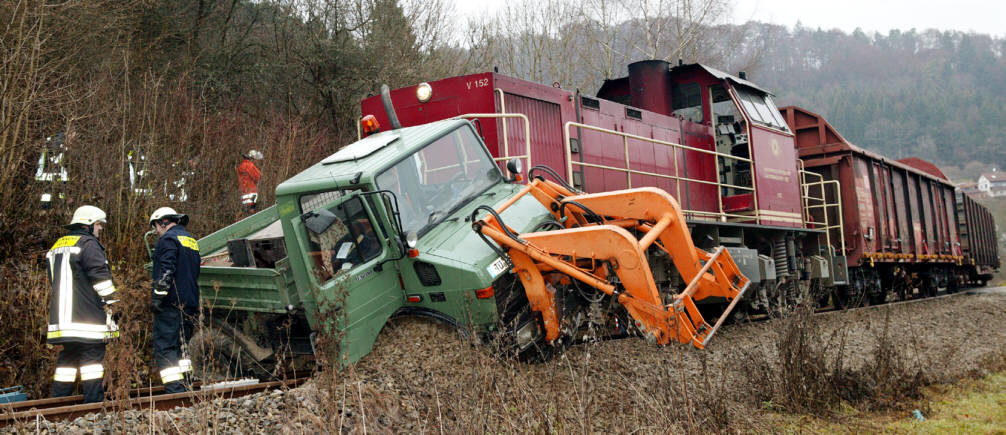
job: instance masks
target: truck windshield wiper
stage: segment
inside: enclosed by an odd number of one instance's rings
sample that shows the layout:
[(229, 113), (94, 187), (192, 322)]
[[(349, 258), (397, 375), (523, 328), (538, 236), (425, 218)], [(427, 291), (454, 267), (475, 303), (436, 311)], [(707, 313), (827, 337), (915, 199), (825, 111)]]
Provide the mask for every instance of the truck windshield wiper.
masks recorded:
[(436, 220), (438, 215), (442, 215), (444, 212), (439, 210), (431, 212), (428, 216), (428, 220), (427, 224), (431, 224)]

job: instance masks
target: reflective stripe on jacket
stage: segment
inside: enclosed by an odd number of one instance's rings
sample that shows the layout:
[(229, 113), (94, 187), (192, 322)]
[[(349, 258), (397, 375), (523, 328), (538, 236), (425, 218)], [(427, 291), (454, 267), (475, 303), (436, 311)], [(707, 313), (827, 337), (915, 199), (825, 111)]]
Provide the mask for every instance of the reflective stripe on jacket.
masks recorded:
[(69, 342), (98, 342), (118, 336), (118, 331), (104, 309), (105, 301), (110, 300), (116, 291), (109, 268), (104, 248), (97, 239), (85, 230), (74, 230), (70, 234), (59, 239), (47, 253), (49, 278), (51, 287), (47, 341), (53, 344)]

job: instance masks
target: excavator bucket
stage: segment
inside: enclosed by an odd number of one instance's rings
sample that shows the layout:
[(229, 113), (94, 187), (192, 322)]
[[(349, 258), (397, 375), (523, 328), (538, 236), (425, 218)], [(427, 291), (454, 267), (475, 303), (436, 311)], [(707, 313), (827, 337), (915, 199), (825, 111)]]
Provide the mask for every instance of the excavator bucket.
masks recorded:
[[(661, 345), (676, 341), (703, 349), (739, 301), (749, 284), (727, 251), (721, 247), (709, 253), (695, 247), (677, 200), (658, 188), (641, 188), (594, 194), (581, 194), (564, 185), (538, 178), (533, 180), (514, 196), (474, 224), (474, 229), (492, 240), (506, 251), (525, 290), (532, 309), (541, 313), (546, 340), (551, 342), (559, 338), (563, 327), (556, 301), (555, 287), (543, 274), (553, 276), (558, 273), (605, 293), (622, 305), (635, 322), (635, 327)], [(500, 214), (517, 200), (529, 193), (551, 211), (560, 229), (518, 234), (503, 223)], [(679, 293), (661, 292), (654, 280), (646, 252), (652, 247), (667, 252), (687, 286)], [(730, 304), (714, 325), (707, 324), (695, 302), (712, 297), (721, 298)]]

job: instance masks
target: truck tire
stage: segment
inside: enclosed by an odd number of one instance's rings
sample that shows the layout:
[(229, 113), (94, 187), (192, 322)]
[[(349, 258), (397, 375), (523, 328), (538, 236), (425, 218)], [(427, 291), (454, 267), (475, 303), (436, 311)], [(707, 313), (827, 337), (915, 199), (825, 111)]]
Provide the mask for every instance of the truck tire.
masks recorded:
[(217, 328), (204, 325), (193, 335), (188, 344), (189, 349), (193, 363), (195, 375), (204, 382), (231, 380), (244, 377), (253, 377), (259, 379), (268, 379), (271, 375), (270, 365), (255, 360), (234, 338)]

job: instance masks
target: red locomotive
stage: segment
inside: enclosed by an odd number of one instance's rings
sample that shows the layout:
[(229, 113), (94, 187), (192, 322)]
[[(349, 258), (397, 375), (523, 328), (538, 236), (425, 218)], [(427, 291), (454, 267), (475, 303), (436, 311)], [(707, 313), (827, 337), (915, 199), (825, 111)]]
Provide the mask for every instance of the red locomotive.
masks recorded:
[[(867, 300), (876, 304), (892, 296), (932, 295), (938, 286), (953, 291), (966, 284), (984, 284), (999, 265), (993, 223), (987, 210), (965, 196), (960, 195), (936, 167), (922, 160), (892, 161), (848, 143), (823, 118), (800, 108), (777, 109), (769, 92), (747, 80), (743, 72), (736, 76), (699, 64), (675, 65), (653, 60), (629, 64), (627, 77), (605, 81), (595, 97), (490, 72), (449, 78), (391, 91), (399, 119), (405, 127), (458, 116), (474, 119), (491, 152), (501, 161), (519, 155), (530, 164), (555, 168), (563, 180), (590, 193), (644, 186), (658, 186), (675, 196), (683, 207), (696, 247), (726, 246), (756, 290), (744, 297), (749, 313), (804, 300), (847, 306)], [(380, 123), (389, 125), (378, 96), (363, 100), (361, 113), (375, 115)], [(656, 279), (674, 287), (681, 284), (672, 266)]]

